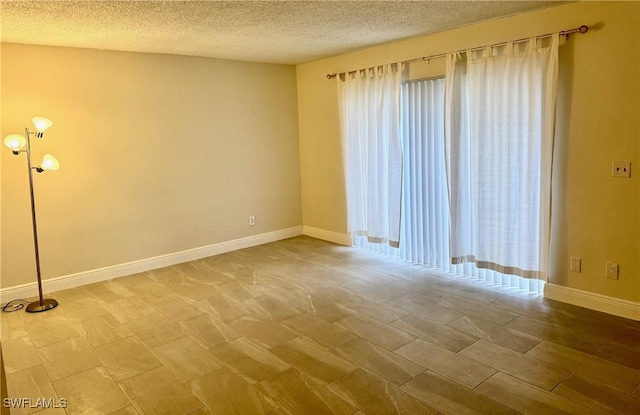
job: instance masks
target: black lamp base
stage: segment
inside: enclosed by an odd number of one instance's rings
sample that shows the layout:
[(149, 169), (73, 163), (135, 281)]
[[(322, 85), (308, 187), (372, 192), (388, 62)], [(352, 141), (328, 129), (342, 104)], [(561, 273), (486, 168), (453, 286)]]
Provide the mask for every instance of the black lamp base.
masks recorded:
[(26, 312), (32, 313), (41, 312), (47, 311), (54, 308), (58, 306), (58, 302), (53, 299), (44, 299), (41, 304), (40, 300), (30, 303), (26, 308)]

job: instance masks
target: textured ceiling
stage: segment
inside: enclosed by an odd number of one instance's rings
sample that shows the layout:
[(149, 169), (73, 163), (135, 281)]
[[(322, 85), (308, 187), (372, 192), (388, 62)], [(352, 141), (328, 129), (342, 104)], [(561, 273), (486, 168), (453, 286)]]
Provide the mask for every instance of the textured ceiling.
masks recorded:
[(306, 62), (389, 42), (555, 5), (561, 1), (16, 1), (2, 0), (0, 4), (1, 39), (5, 42), (200, 56), (249, 61), (294, 64)]

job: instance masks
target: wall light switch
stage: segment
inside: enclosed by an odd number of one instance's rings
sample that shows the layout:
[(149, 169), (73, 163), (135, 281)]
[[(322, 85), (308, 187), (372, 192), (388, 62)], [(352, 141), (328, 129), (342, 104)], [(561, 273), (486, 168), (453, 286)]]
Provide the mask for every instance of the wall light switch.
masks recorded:
[(617, 177), (621, 177), (630, 178), (631, 171), (630, 173), (631, 162), (625, 161), (614, 161), (613, 164), (612, 172), (612, 176)]
[(575, 257), (571, 257), (570, 264), (570, 270), (576, 272), (581, 272), (581, 258)]

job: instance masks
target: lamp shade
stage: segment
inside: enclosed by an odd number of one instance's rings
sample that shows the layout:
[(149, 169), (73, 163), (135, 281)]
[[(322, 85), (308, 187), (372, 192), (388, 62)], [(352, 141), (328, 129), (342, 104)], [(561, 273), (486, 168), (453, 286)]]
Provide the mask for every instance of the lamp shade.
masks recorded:
[(45, 130), (53, 125), (52, 121), (46, 118), (42, 117), (33, 117), (32, 120), (35, 126), (38, 133), (41, 133), (45, 131)]
[(53, 155), (49, 154), (45, 154), (43, 158), (43, 160), (40, 166), (41, 170), (58, 170), (60, 166), (59, 162)]
[(23, 148), (26, 144), (26, 140), (24, 136), (17, 134), (11, 134), (4, 138), (4, 145), (13, 151), (18, 151)]

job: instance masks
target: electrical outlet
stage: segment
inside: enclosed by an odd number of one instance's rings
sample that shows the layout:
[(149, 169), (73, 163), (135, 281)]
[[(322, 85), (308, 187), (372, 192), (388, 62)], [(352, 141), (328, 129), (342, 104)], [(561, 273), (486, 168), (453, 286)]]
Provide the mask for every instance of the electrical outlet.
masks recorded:
[(612, 172), (612, 176), (617, 177), (621, 177), (630, 178), (631, 171), (630, 173), (631, 162), (623, 161), (614, 161), (613, 163)]
[(249, 216), (249, 226), (255, 226), (256, 222), (255, 216)]
[(618, 280), (619, 278), (619, 264), (610, 262), (606, 262), (606, 277), (612, 279)]
[(571, 257), (570, 260), (570, 270), (576, 272), (580, 273), (581, 271), (581, 258), (575, 257)]

